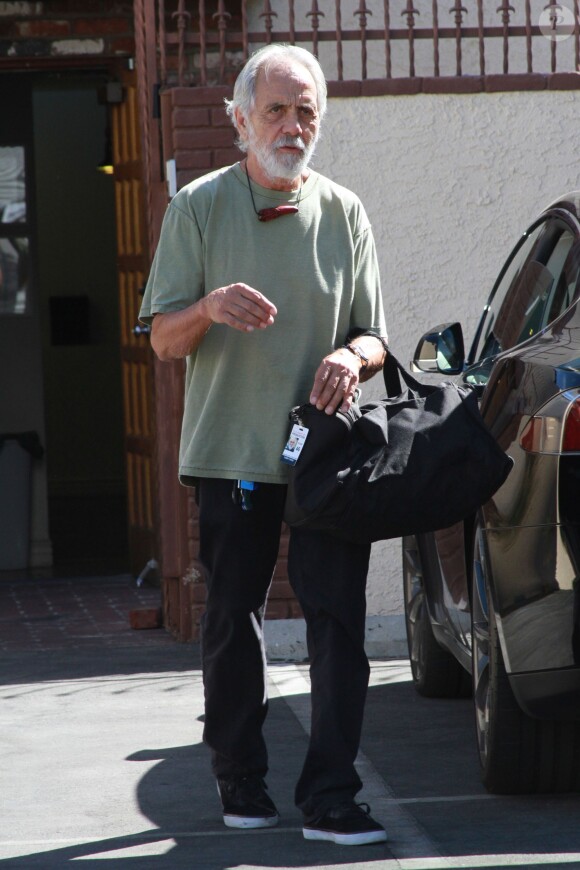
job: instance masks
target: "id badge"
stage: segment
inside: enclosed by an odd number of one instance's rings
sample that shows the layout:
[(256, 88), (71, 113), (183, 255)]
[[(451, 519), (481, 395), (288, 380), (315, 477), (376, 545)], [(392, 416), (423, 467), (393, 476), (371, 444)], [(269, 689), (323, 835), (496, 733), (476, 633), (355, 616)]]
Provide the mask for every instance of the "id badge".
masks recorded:
[(288, 441), (282, 453), (281, 460), (291, 465), (295, 465), (304, 446), (305, 441), (309, 431), (306, 427), (294, 423)]

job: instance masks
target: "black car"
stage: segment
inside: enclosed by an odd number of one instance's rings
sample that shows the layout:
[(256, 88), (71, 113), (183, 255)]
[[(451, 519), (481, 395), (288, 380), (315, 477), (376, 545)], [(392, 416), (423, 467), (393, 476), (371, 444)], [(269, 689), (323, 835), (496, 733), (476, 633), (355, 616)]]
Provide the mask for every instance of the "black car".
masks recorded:
[(423, 696), (446, 697), (473, 695), (477, 741), (483, 781), (491, 792), (502, 793), (580, 791), (580, 194), (578, 190), (553, 202), (524, 233), (500, 273), (485, 306), (469, 352), (465, 356), (461, 324), (453, 323), (432, 328), (419, 342), (414, 361), (415, 370), (452, 375), (478, 390), (483, 418), (501, 446), (515, 462), (506, 482), (474, 517), (442, 531), (403, 538), (403, 555), (406, 625), (413, 680)]

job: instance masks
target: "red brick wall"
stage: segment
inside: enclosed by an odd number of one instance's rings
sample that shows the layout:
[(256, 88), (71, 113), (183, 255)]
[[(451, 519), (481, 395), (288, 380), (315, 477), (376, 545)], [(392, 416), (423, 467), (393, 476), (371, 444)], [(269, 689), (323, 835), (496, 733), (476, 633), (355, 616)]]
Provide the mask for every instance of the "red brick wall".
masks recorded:
[[(62, 60), (133, 56), (135, 49), (133, 34), (133, 7), (125, 0), (21, 0), (17, 2), (0, 0), (0, 59), (17, 68), (20, 60), (24, 68), (27, 59), (51, 60), (55, 64)], [(227, 165), (239, 159), (239, 152), (234, 144), (235, 134), (224, 108), (223, 98), (231, 95), (231, 89), (225, 87), (175, 88), (162, 95), (164, 158), (175, 157), (178, 187), (214, 168)], [(188, 538), (192, 568), (184, 577), (164, 579), (164, 624), (175, 636), (185, 641), (197, 638), (205, 593), (197, 563), (197, 518), (195, 502), (190, 497)], [(290, 618), (301, 614), (290, 588), (287, 577), (287, 556), (288, 534), (282, 534), (280, 554), (273, 579), (267, 614), (268, 618)]]
[(95, 56), (110, 57), (132, 55), (134, 51), (132, 4), (118, 0), (58, 0), (7, 2), (0, 1), (0, 58), (15, 60), (19, 58), (62, 58)]
[(240, 152), (234, 144), (235, 132), (225, 110), (223, 99), (231, 97), (231, 88), (220, 87), (173, 88), (162, 94), (162, 119), (164, 134), (164, 155), (166, 159), (173, 158), (176, 162), (178, 188), (213, 169), (232, 164), (240, 158)]

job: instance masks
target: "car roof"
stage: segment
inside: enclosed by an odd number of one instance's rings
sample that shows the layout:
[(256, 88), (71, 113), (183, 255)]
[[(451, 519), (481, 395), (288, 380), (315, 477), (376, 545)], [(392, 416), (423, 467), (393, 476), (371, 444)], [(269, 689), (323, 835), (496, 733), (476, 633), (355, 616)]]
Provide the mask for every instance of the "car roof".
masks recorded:
[(550, 203), (542, 212), (544, 214), (549, 211), (556, 209), (562, 209), (570, 213), (580, 222), (580, 190), (573, 190), (559, 197)]

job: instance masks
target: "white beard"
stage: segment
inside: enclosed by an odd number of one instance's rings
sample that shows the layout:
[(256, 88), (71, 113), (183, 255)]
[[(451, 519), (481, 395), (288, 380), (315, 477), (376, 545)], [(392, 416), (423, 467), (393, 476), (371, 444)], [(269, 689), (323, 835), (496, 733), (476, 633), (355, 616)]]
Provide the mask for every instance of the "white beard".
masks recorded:
[[(271, 180), (282, 179), (291, 181), (301, 175), (307, 167), (314, 152), (318, 137), (318, 131), (308, 146), (304, 142), (301, 136), (294, 137), (289, 135), (282, 136), (271, 145), (266, 145), (257, 138), (251, 122), (247, 121), (247, 126), (249, 150), (254, 154), (262, 170)], [(279, 153), (278, 149), (283, 146), (289, 146), (302, 149), (300, 154), (284, 153)]]

